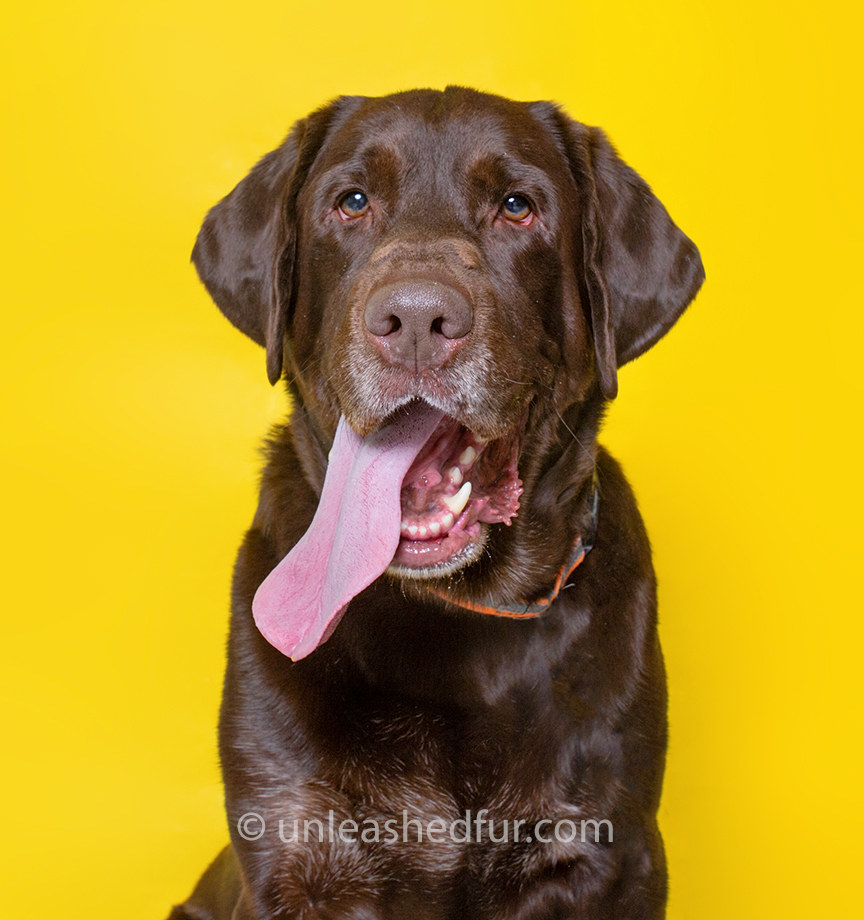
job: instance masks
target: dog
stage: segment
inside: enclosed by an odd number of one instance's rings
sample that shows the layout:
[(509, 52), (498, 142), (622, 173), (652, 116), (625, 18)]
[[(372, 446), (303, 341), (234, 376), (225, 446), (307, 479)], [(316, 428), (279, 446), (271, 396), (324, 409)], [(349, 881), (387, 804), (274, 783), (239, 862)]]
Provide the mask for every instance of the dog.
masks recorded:
[(293, 410), (269, 440), (258, 508), (236, 562), (219, 746), (231, 840), (172, 918), (347, 920), (552, 920), (556, 918), (661, 918), (665, 912), (667, 873), (656, 819), (666, 748), (666, 688), (656, 623), (656, 588), (648, 540), (632, 493), (616, 462), (596, 442), (605, 406), (617, 393), (617, 368), (648, 350), (676, 321), (703, 283), (701, 256), (641, 178), (621, 160), (602, 131), (576, 122), (551, 102), (521, 103), (459, 87), (374, 97), (341, 97), (306, 117), (205, 218), (192, 259), (213, 301), (236, 327), (265, 348), (269, 382), (286, 381)]

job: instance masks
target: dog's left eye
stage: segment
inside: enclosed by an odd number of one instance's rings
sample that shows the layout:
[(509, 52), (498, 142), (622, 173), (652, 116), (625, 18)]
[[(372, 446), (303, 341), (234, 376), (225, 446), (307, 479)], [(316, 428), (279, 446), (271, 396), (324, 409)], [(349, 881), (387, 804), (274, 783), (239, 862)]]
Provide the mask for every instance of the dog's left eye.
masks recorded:
[(522, 195), (511, 195), (506, 198), (501, 207), (501, 214), (508, 220), (513, 222), (526, 224), (530, 222), (534, 214), (530, 201)]
[(355, 190), (345, 194), (339, 201), (338, 206), (341, 215), (345, 218), (354, 218), (362, 216), (369, 209), (369, 202), (367, 196), (361, 191)]

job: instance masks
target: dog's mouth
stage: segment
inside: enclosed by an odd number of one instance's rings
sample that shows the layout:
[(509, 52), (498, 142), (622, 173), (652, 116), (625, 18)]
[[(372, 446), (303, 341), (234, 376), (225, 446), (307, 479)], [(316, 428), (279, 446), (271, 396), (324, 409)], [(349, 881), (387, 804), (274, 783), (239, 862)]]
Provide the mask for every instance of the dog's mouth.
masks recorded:
[(348, 602), (388, 570), (393, 574), (418, 578), (432, 578), (453, 573), (482, 554), (486, 526), (495, 523), (509, 523), (518, 511), (521, 488), (516, 462), (523, 425), (497, 440), (485, 442), (455, 420), (419, 400), (403, 408), (366, 438), (361, 438), (342, 417), (337, 428), (317, 510), (308, 531), (260, 585), (252, 604), (256, 624), (270, 643), (294, 660), (309, 654), (332, 634)]
[(499, 523), (509, 524), (518, 511), (522, 485), (518, 475), (517, 464), (521, 427), (493, 441), (483, 439), (452, 418), (445, 416), (418, 454), (403, 480), (400, 496), (401, 514), (399, 543), (387, 572), (409, 578), (432, 578), (453, 573), (476, 559), (482, 551), (487, 530), (483, 525)]

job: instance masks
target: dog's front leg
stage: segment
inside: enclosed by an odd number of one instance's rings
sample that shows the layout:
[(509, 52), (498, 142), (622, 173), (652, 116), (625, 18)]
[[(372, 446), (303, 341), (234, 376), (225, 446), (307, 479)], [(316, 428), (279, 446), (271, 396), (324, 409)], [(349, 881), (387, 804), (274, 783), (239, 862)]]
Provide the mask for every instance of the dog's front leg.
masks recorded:
[[(624, 817), (615, 826), (616, 842), (601, 834), (604, 839), (593, 839), (596, 823), (590, 822), (592, 833), (569, 841), (524, 842), (519, 845), (491, 847), (477, 864), (480, 885), (474, 917), (486, 920), (610, 920), (661, 920), (665, 917), (666, 869), (662, 842), (654, 824), (629, 823)], [(568, 838), (573, 828), (580, 826), (578, 822), (569, 822)]]
[[(231, 920), (270, 920), (277, 917), (295, 920), (380, 920), (384, 915), (382, 905), (386, 887), (375, 863), (360, 844), (340, 837), (337, 831), (341, 816), (329, 807), (323, 811), (309, 808), (300, 817), (300, 811), (286, 809), (270, 794), (254, 803), (247, 799), (232, 828), (232, 838), (242, 877), (242, 889)], [(234, 818), (238, 809), (229, 802), (229, 818)]]

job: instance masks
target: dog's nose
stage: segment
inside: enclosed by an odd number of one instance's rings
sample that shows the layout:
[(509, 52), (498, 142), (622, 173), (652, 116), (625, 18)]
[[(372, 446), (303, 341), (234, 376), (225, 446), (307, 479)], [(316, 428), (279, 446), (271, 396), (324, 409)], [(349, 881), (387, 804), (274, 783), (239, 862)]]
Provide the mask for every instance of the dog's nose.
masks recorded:
[(368, 336), (390, 362), (419, 371), (440, 366), (463, 344), (473, 325), (473, 309), (467, 298), (451, 286), (435, 281), (422, 279), (414, 281), (401, 281), (383, 285), (374, 291), (367, 302), (364, 317)]

